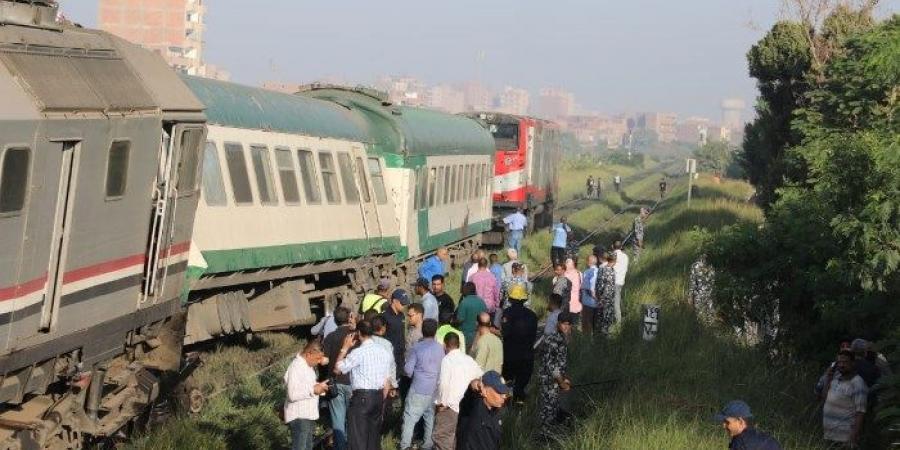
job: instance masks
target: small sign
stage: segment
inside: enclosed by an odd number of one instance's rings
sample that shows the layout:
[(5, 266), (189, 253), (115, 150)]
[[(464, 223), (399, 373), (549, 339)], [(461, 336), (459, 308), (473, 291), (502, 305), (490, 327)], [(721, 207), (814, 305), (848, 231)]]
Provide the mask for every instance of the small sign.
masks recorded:
[(686, 159), (686, 173), (691, 174), (697, 173), (696, 172), (696, 159)]
[(642, 337), (644, 341), (651, 341), (655, 339), (658, 333), (659, 323), (659, 318), (661, 307), (658, 305), (643, 305), (643, 317), (641, 325), (642, 333)]

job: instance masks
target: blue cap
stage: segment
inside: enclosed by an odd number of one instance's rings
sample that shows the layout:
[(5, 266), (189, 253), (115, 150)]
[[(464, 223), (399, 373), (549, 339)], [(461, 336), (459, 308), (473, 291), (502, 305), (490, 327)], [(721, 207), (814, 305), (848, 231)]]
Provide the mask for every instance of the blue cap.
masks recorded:
[(410, 297), (406, 290), (401, 289), (397, 289), (392, 293), (391, 298), (397, 300), (404, 306), (408, 306), (410, 303)]
[(753, 415), (749, 406), (747, 403), (741, 400), (733, 400), (728, 402), (720, 412), (714, 416), (714, 421), (718, 422), (722, 422), (727, 418), (752, 418)]
[(491, 388), (500, 394), (504, 395), (509, 393), (510, 391), (509, 387), (505, 384), (500, 374), (495, 371), (489, 371), (484, 373), (481, 379), (482, 385), (486, 386)]

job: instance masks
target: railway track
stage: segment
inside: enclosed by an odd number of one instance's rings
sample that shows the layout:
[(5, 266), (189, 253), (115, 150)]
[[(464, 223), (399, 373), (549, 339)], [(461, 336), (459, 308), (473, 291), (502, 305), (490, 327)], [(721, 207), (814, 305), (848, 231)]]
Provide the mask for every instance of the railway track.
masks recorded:
[[(617, 192), (609, 188), (597, 198), (588, 198), (582, 193), (575, 194), (573, 198), (556, 206), (554, 213), (554, 220), (578, 211), (582, 209), (582, 205), (589, 204), (593, 204), (602, 201)], [(660, 170), (659, 166), (637, 172), (623, 179), (623, 186), (642, 180), (655, 173), (666, 172)], [(670, 166), (666, 166), (667, 169), (675, 165)]]
[[(628, 212), (628, 211), (641, 206), (640, 202), (635, 201), (621, 207), (618, 212), (605, 219), (596, 227), (592, 229), (575, 243), (579, 248), (592, 238), (605, 229), (612, 221)], [(666, 170), (676, 166), (674, 163), (661, 170), (652, 169), (638, 174), (631, 175), (630, 179), (643, 179), (655, 172), (660, 173), (664, 173), (671, 178), (671, 173)], [(533, 282), (545, 275), (552, 269), (552, 263), (547, 263), (537, 272), (532, 275), (529, 280)], [(667, 197), (659, 199), (650, 207), (650, 217), (660, 205), (671, 196), (668, 196)], [(622, 240), (624, 245), (631, 239), (633, 231), (630, 231)], [(589, 199), (578, 198), (569, 201), (565, 204), (575, 204), (580, 201), (589, 200)], [(673, 185), (670, 190), (674, 187)]]

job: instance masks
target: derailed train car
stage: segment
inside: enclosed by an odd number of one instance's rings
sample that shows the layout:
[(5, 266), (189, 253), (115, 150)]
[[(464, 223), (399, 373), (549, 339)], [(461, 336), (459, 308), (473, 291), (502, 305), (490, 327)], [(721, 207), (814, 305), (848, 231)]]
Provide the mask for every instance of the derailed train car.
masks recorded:
[(391, 277), (399, 287), (413, 281), (417, 262), (439, 246), (448, 246), (456, 255), (468, 254), (478, 243), (480, 233), (490, 226), (491, 135), (470, 119), (422, 109), (392, 106), (379, 94), (369, 90), (328, 87), (312, 88), (296, 96), (228, 83), (185, 76), (186, 82), (206, 106), (210, 123), (203, 168), (203, 196), (195, 224), (189, 271), (191, 278), (185, 343), (191, 344), (230, 334), (311, 324), (342, 301), (353, 309), (360, 296), (373, 288), (381, 277)]
[(59, 25), (52, 2), (0, 2), (0, 285), (0, 449), (39, 448), (80, 448), (83, 435), (104, 436), (116, 431), (157, 396), (160, 373), (179, 367), (181, 342), (181, 296), (194, 212), (199, 195), (198, 148), (206, 133), (202, 106), (159, 56), (102, 32)]

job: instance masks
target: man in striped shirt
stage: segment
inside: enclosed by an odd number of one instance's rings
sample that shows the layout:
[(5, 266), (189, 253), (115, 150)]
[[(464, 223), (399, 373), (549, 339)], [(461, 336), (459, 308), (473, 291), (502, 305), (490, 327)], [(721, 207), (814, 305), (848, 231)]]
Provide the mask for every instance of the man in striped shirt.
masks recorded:
[(847, 350), (843, 350), (838, 354), (836, 363), (828, 371), (825, 376), (825, 386), (823, 393), (825, 400), (823, 411), (823, 427), (825, 440), (845, 447), (856, 448), (867, 405), (868, 388), (863, 380), (854, 370), (854, 354)]

